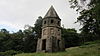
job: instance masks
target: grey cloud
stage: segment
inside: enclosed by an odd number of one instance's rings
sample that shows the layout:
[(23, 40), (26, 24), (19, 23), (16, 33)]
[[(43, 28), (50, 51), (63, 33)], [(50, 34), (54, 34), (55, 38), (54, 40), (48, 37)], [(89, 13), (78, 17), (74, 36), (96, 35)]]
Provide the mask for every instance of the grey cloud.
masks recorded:
[(66, 28), (72, 28), (76, 27), (74, 28), (79, 29), (78, 27), (80, 26), (77, 24), (73, 24), (76, 20), (75, 18), (78, 16), (74, 10), (69, 8), (70, 6), (68, 2), (68, 0), (0, 0), (0, 23), (1, 21), (10, 22), (12, 24), (18, 25), (22, 27), (19, 28), (23, 28), (25, 24), (28, 24), (34, 26), (34, 24), (36, 20), (38, 17), (39, 16), (45, 17), (44, 16), (47, 12), (47, 10), (51, 7), (49, 6), (53, 5), (59, 16), (62, 20), (62, 24), (64, 24)]

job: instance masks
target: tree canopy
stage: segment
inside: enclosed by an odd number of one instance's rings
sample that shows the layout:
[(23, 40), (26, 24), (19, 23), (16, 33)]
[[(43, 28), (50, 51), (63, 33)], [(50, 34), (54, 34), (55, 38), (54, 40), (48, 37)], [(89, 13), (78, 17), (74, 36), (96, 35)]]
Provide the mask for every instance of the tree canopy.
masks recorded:
[(80, 15), (77, 19), (77, 22), (81, 22), (80, 23), (83, 27), (79, 30), (83, 31), (81, 32), (85, 34), (90, 34), (94, 35), (100, 39), (99, 37), (100, 35), (100, 0), (71, 0), (69, 1), (71, 5), (71, 8), (75, 8), (76, 10), (77, 11), (78, 11)]

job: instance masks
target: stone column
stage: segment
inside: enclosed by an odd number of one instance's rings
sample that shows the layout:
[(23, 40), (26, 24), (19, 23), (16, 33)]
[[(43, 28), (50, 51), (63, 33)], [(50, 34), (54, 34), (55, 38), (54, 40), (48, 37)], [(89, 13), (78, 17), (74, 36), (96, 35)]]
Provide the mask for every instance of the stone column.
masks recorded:
[(40, 44), (42, 44), (42, 40), (40, 39), (38, 39), (37, 44), (37, 48), (36, 52), (41, 52), (42, 48), (41, 50), (42, 45)]

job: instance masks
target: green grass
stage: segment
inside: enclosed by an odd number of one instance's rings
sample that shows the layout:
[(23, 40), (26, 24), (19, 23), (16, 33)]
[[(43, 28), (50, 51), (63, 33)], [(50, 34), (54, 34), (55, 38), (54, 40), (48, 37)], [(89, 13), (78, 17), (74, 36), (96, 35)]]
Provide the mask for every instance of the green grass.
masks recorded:
[(100, 41), (96, 41), (94, 42), (88, 42), (81, 46), (68, 48), (67, 47), (66, 51), (62, 52), (52, 53), (25, 53), (14, 55), (17, 56), (100, 56)]

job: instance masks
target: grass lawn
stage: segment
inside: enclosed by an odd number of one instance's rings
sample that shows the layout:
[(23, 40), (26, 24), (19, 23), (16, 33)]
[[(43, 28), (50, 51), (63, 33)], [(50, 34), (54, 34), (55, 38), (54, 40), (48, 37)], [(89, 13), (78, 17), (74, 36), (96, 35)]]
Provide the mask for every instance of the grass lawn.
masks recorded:
[(84, 43), (86, 44), (81, 46), (68, 48), (67, 47), (66, 51), (62, 52), (52, 53), (25, 53), (14, 55), (17, 56), (100, 56), (100, 41), (96, 42), (90, 42)]

